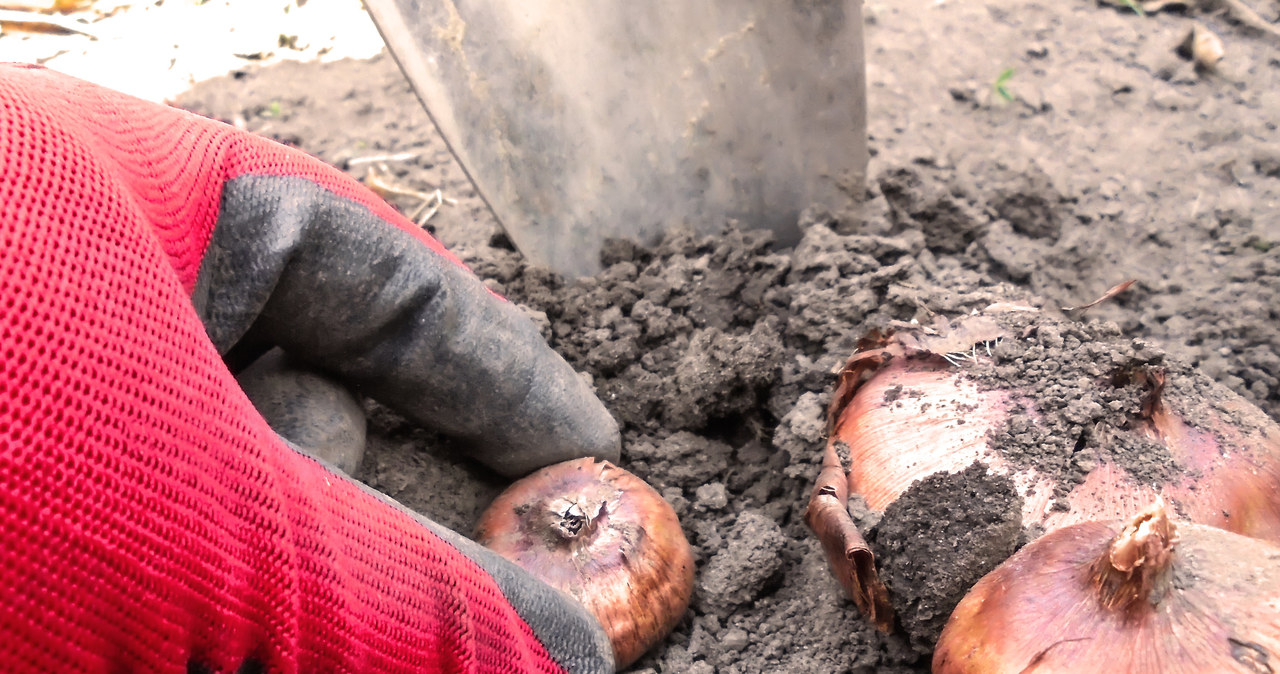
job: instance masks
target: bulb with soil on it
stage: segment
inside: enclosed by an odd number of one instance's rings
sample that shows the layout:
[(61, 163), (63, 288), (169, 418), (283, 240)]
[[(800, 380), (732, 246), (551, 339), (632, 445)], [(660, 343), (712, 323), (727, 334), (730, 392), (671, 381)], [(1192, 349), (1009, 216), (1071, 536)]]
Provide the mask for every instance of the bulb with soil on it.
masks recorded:
[[(930, 650), (952, 609), (970, 587), (1022, 545), (1056, 529), (1087, 521), (1110, 521), (1132, 517), (1158, 496), (1166, 500), (1172, 517), (1275, 542), (1280, 537), (1280, 427), (1259, 410), (1190, 367), (1102, 325), (1056, 319), (1029, 307), (996, 304), (985, 312), (927, 326), (897, 325), (868, 337), (844, 369), (830, 411), (830, 438), (806, 519), (822, 541), (834, 573), (863, 610), (885, 631), (903, 628), (919, 650)], [(875, 524), (862, 533), (846, 507), (849, 502)]]
[(690, 546), (670, 505), (641, 479), (607, 461), (586, 458), (549, 466), (513, 484), (496, 499), (482, 515), (473, 538), (550, 585), (573, 596), (601, 623), (613, 646), (617, 668), (626, 667), (669, 634), (683, 616), (691, 598), (694, 580), (694, 563)]
[(1196, 524), (1172, 522), (1162, 502), (1124, 522), (1087, 522), (1059, 529), (1031, 543), (986, 576), (961, 601), (945, 627), (933, 657), (934, 674), (1035, 671), (1044, 674), (1111, 671), (1150, 674), (1177, 672), (1270, 672), (1280, 656), (1280, 549), (1263, 541)]

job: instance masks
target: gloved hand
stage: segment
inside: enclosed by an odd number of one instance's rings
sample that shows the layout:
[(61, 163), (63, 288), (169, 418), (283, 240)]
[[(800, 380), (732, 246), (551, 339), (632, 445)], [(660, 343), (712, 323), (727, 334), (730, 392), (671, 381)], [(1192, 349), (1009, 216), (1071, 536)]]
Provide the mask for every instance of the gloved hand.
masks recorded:
[(417, 420), (474, 442), (476, 458), (509, 476), (585, 454), (617, 460), (619, 431), (599, 401), (514, 307), (492, 295), (442, 247), (346, 175), (303, 154), (197, 116), (137, 100), (41, 68), (0, 65), (0, 589), (0, 670), (7, 671), (411, 671), (612, 671), (611, 651), (600, 627), (573, 602), (498, 557), (288, 448), (275, 436), (236, 385), (221, 356), (245, 341), (276, 343)]

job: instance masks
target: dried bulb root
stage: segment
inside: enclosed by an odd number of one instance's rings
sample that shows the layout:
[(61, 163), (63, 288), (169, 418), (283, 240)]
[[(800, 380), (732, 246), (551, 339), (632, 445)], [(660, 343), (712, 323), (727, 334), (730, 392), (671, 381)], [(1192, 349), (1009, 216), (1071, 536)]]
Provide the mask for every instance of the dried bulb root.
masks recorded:
[(694, 585), (694, 563), (691, 550), (672, 507), (643, 480), (609, 462), (588, 458), (549, 466), (513, 484), (497, 498), (481, 516), (474, 538), (545, 582), (575, 597), (602, 625), (613, 646), (617, 668), (625, 668), (674, 629), (688, 607)]
[(933, 670), (936, 674), (1032, 671), (1043, 674), (1095, 671), (1145, 673), (1168, 672), (1268, 672), (1280, 664), (1280, 547), (1204, 525), (1179, 523), (1175, 529), (1163, 502), (1123, 523), (1088, 522), (1056, 530), (1027, 545), (975, 585), (953, 612), (934, 651)]

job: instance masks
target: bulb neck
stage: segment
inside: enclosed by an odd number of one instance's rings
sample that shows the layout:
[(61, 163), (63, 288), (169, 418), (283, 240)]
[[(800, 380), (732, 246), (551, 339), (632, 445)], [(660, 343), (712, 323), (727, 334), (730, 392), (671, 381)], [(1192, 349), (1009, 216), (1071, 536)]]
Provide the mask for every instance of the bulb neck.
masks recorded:
[(546, 507), (544, 521), (546, 529), (554, 538), (564, 542), (570, 542), (588, 537), (595, 531), (599, 516), (603, 510), (603, 503), (595, 504), (563, 498), (558, 498), (549, 502)]
[(1157, 605), (1169, 590), (1170, 571), (1178, 538), (1176, 527), (1169, 518), (1162, 500), (1158, 500), (1152, 507), (1131, 519), (1093, 564), (1092, 574), (1102, 605), (1113, 611), (1130, 611)]

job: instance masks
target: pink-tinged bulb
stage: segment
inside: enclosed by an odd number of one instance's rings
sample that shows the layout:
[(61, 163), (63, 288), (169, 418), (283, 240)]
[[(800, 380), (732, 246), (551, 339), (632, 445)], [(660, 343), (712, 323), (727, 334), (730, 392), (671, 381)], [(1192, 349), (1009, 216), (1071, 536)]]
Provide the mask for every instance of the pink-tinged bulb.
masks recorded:
[(691, 549), (673, 509), (655, 490), (635, 475), (606, 461), (587, 458), (549, 466), (521, 480), (499, 495), (479, 519), (475, 539), (550, 585), (573, 596), (602, 624), (612, 643), (618, 668), (626, 667), (669, 634), (684, 615), (692, 595), (695, 567)]
[(1125, 522), (1087, 522), (1056, 530), (1031, 543), (979, 581), (955, 609), (934, 651), (934, 674), (997, 673), (1128, 672), (1132, 674), (1174, 674), (1272, 671), (1280, 659), (1280, 547), (1204, 525), (1170, 522), (1163, 502)]

